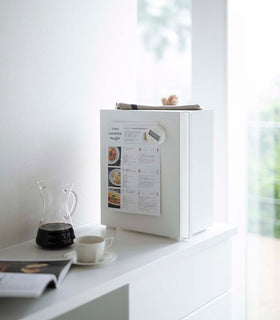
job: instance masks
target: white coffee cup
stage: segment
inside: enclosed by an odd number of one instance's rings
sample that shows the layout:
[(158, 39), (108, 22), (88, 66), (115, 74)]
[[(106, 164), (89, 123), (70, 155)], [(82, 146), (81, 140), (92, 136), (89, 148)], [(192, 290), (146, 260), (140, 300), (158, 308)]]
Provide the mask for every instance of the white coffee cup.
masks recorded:
[(82, 236), (84, 237), (79, 237), (75, 239), (74, 240), (75, 248), (77, 257), (77, 261), (80, 262), (92, 263), (97, 262), (103, 257), (105, 248), (107, 248), (111, 246), (113, 241), (113, 237), (108, 238), (104, 238), (100, 236)]

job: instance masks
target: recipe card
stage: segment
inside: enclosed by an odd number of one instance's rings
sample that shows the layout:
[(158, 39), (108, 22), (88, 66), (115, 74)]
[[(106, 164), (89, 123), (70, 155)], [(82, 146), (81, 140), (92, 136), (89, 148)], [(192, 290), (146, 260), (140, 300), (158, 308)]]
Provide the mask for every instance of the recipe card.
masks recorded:
[(148, 123), (112, 122), (108, 130), (108, 155), (107, 178), (108, 208), (120, 211), (118, 212), (160, 216), (160, 146), (148, 140), (147, 137), (150, 127), (156, 125), (155, 123)]

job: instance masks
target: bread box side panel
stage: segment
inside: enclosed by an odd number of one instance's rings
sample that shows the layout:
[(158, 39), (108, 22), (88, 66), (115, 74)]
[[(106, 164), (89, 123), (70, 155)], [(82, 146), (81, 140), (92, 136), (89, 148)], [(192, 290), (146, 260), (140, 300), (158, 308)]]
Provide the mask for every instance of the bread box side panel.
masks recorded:
[(190, 187), (190, 212), (191, 230), (192, 234), (198, 233), (212, 225), (213, 215), (213, 112), (210, 110), (204, 110), (191, 113), (190, 122), (190, 175), (189, 179)]

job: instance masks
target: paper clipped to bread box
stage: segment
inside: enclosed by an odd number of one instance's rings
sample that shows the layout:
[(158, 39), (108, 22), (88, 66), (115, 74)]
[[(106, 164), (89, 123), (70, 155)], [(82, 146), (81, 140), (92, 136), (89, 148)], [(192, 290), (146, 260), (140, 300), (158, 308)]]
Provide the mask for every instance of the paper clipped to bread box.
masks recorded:
[(164, 129), (156, 123), (112, 122), (108, 129), (107, 149), (108, 151), (107, 180), (108, 208), (124, 213), (139, 214), (158, 216), (160, 215), (160, 145), (165, 140), (166, 136)]

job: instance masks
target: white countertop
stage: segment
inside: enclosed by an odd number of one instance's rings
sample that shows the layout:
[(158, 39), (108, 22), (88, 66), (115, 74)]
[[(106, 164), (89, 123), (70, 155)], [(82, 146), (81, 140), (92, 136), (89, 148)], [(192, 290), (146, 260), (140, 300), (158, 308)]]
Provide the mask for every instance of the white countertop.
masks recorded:
[[(214, 224), (214, 226), (186, 241), (182, 242), (177, 242), (166, 238), (129, 231), (111, 229), (107, 229), (103, 226), (87, 226), (76, 230), (76, 236), (85, 235), (102, 235), (114, 237), (114, 242), (110, 250), (118, 253), (118, 258), (111, 263), (100, 267), (96, 267), (72, 266), (70, 271), (59, 288), (55, 289), (47, 289), (40, 298), (36, 299), (16, 298), (0, 298), (0, 319), (10, 320), (23, 319), (27, 320), (36, 319), (48, 319), (56, 317), (66, 312), (78, 307), (103, 295), (128, 284), (131, 280), (140, 275), (144, 268), (154, 267), (157, 264), (161, 264), (162, 260), (175, 254), (179, 254), (184, 252), (184, 257), (209, 247), (232, 236), (236, 232), (236, 228), (232, 226), (223, 224)], [(65, 253), (73, 250), (73, 246), (66, 250), (44, 250), (37, 246), (33, 240), (0, 250), (0, 260), (8, 259), (15, 260), (42, 260), (63, 258)]]

